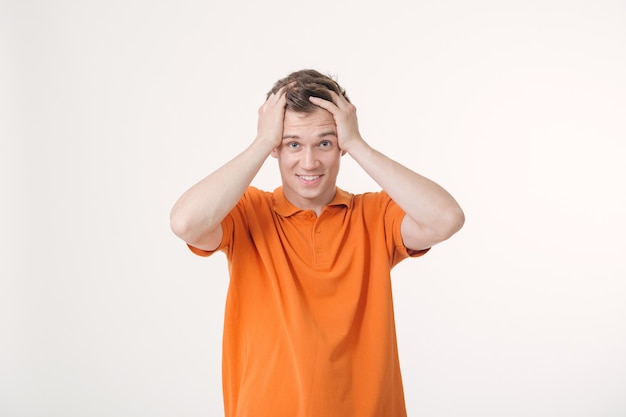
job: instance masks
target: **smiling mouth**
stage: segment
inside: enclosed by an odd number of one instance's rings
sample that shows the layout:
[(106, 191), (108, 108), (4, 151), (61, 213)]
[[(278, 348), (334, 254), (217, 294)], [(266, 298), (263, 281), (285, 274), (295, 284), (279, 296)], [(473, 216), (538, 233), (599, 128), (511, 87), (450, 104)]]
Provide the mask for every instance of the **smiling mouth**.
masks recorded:
[(320, 175), (298, 175), (299, 178), (305, 181), (314, 181), (320, 178), (322, 176)]

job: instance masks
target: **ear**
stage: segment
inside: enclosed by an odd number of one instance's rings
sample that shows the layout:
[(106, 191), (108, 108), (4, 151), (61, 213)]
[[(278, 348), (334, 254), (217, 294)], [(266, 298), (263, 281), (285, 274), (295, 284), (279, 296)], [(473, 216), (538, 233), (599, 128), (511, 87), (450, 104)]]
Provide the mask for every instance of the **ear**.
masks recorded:
[(275, 158), (278, 158), (278, 153), (277, 148), (274, 148), (271, 153), (271, 156)]

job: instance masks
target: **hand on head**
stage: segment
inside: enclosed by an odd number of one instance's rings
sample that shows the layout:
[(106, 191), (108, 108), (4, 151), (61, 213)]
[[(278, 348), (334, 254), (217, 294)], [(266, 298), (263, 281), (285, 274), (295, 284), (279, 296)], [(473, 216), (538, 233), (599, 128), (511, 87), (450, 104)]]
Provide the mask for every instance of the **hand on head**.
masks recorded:
[(358, 123), (356, 112), (356, 107), (343, 96), (338, 94), (333, 91), (329, 91), (333, 101), (330, 101), (317, 97), (312, 96), (308, 99), (315, 105), (329, 112), (333, 115), (337, 128), (339, 146), (343, 151), (348, 152), (350, 147), (355, 143), (363, 140), (359, 132)]
[(264, 104), (259, 108), (258, 113), (257, 140), (266, 141), (270, 142), (273, 148), (277, 147), (282, 143), (284, 117), (286, 105), (286, 90), (289, 85), (281, 87), (276, 93), (270, 94)]

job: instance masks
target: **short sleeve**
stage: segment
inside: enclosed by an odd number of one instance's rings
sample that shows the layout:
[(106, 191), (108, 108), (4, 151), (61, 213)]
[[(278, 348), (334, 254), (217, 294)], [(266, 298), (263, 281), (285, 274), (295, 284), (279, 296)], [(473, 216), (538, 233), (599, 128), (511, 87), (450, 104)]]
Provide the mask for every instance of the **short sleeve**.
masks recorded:
[(402, 222), (406, 214), (385, 192), (380, 193), (388, 198), (388, 202), (385, 214), (385, 222), (392, 233), (395, 250), (393, 262), (393, 265), (408, 257), (416, 258), (422, 256), (428, 252), (430, 248), (417, 251), (409, 249), (405, 246), (402, 237), (401, 228)]
[(191, 252), (199, 256), (204, 257), (208, 257), (219, 251), (225, 251), (228, 246), (229, 246), (232, 239), (233, 231), (233, 213), (231, 212), (223, 219), (221, 223), (222, 231), (222, 239), (219, 246), (213, 251), (208, 251), (200, 249), (188, 244), (187, 245)]

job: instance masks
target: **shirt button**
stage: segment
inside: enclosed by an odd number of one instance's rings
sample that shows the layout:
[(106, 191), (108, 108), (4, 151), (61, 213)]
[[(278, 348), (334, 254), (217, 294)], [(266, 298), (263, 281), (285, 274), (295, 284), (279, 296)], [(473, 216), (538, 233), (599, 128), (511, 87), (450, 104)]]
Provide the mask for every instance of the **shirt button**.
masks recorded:
[(318, 246), (316, 249), (316, 253), (320, 254), (322, 253), (322, 249)]
[(322, 232), (321, 231), (319, 228), (314, 231), (318, 234)]

